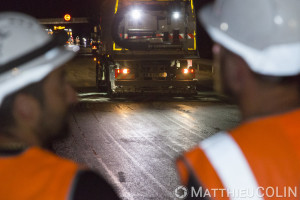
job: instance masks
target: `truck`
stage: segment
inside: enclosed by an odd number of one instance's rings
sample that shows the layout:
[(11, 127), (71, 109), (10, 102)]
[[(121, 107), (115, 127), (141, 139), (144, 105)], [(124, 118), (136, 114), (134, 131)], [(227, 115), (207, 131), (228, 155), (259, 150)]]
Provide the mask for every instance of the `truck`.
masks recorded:
[(195, 66), (195, 60), (199, 58), (196, 47), (196, 17), (193, 0), (116, 0), (114, 12), (106, 19), (113, 19), (110, 27), (101, 27), (102, 31), (106, 28), (110, 28), (112, 39), (102, 38), (105, 44), (99, 48), (96, 65), (96, 80), (99, 90), (105, 90), (112, 94), (145, 93), (182, 94), (196, 94), (196, 81), (195, 76), (197, 68)]

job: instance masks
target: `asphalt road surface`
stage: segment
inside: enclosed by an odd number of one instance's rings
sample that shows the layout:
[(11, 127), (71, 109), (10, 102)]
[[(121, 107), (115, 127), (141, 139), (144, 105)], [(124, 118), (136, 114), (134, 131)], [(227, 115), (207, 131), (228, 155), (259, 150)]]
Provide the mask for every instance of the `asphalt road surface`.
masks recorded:
[(55, 144), (55, 149), (58, 154), (84, 164), (94, 169), (104, 176), (113, 186), (123, 199), (146, 200), (146, 199), (161, 200), (176, 199), (174, 191), (180, 184), (175, 167), (175, 160), (183, 152), (192, 148), (205, 138), (221, 130), (230, 129), (239, 123), (240, 117), (236, 107), (218, 96), (211, 91), (200, 91), (195, 97), (160, 97), (152, 95), (134, 98), (117, 98), (111, 99), (102, 93), (98, 93), (94, 85), (95, 71), (91, 58), (77, 58), (76, 60), (68, 64), (69, 80), (77, 87), (80, 102), (73, 112), (71, 122), (71, 137)]

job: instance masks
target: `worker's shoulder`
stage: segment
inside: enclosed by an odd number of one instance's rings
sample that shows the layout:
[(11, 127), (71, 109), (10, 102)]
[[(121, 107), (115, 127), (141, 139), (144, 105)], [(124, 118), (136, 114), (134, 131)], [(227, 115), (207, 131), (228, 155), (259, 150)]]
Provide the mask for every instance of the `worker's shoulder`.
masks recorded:
[(178, 158), (177, 162), (177, 166), (181, 177), (183, 182), (186, 183), (188, 182), (189, 172), (187, 171), (191, 171), (200, 177), (203, 182), (214, 180), (218, 180), (217, 175), (214, 169), (212, 161), (217, 158), (219, 161), (226, 160), (230, 160), (230, 152), (228, 152), (228, 146), (232, 146), (231, 136), (225, 132), (221, 132), (213, 135), (200, 142), (197, 146), (190, 150), (185, 152), (183, 156)]
[(225, 131), (223, 131), (212, 135), (209, 137), (203, 140), (195, 147), (189, 151), (184, 154), (186, 155), (201, 154), (201, 152), (206, 150), (209, 149), (213, 149), (222, 145), (224, 145), (224, 142), (229, 141), (231, 137), (229, 133)]
[(48, 167), (52, 166), (53, 167), (58, 167), (65, 166), (71, 168), (78, 168), (79, 166), (78, 164), (70, 160), (60, 157), (53, 153), (47, 150), (42, 149), (38, 147), (29, 147), (23, 154), (22, 159), (26, 160), (27, 162), (38, 163), (41, 167), (43, 166)]
[(203, 140), (196, 146), (192, 149), (184, 153), (184, 157), (191, 162), (192, 166), (193, 164), (197, 165), (197, 163), (202, 162), (200, 163), (205, 163), (205, 161), (208, 161), (207, 154), (208, 152), (212, 152), (216, 154), (224, 155), (228, 152), (226, 151), (226, 147), (232, 143), (233, 143), (233, 140), (228, 132), (219, 132)]
[(253, 145), (258, 146), (260, 145), (265, 147), (266, 143), (281, 146), (282, 143), (287, 143), (290, 141), (299, 139), (299, 134), (295, 133), (298, 132), (299, 128), (300, 113), (300, 109), (297, 109), (290, 111), (258, 118), (247, 121), (243, 123), (237, 127), (229, 131), (230, 134), (235, 141), (242, 146), (245, 145), (249, 146)]

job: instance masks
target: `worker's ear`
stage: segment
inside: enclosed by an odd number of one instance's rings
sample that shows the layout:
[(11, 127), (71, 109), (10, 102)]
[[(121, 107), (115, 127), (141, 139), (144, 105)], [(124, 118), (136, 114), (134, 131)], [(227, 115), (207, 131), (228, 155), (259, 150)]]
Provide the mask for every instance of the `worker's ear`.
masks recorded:
[(226, 86), (227, 84), (231, 91), (234, 95), (238, 95), (245, 90), (246, 85), (249, 71), (247, 65), (243, 59), (237, 55), (231, 52), (227, 51), (226, 54), (227, 59), (226, 57), (227, 62), (225, 71), (226, 77), (225, 81), (227, 81)]
[(20, 123), (23, 125), (31, 125), (29, 126), (35, 125), (38, 121), (40, 117), (41, 113), (41, 108), (39, 103), (38, 100), (31, 96), (26, 94), (24, 94), (20, 93), (22, 94), (17, 94), (17, 95), (14, 102), (13, 113), (16, 122)]

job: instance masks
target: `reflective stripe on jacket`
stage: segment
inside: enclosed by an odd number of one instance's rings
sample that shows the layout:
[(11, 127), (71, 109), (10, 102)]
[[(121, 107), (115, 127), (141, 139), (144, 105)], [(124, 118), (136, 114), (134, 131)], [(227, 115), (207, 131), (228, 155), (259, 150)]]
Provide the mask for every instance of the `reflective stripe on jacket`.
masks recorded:
[(14, 156), (0, 157), (0, 174), (1, 178), (0, 187), (0, 198), (7, 200), (41, 200), (39, 199), (48, 200), (57, 200), (68, 199), (71, 192), (72, 183), (74, 179), (79, 166), (72, 162), (58, 157), (51, 153), (36, 147), (32, 147), (20, 154)]
[[(207, 194), (213, 199), (274, 199), (278, 198), (285, 199), (300, 199), (300, 114), (300, 110), (294, 111), (274, 116), (257, 119), (243, 124), (229, 133), (222, 132), (211, 137), (203, 141), (194, 149), (184, 154), (182, 158), (177, 161), (177, 165), (181, 179), (183, 184), (190, 186), (203, 187), (203, 193), (208, 190)], [(197, 190), (194, 188), (194, 195)]]

